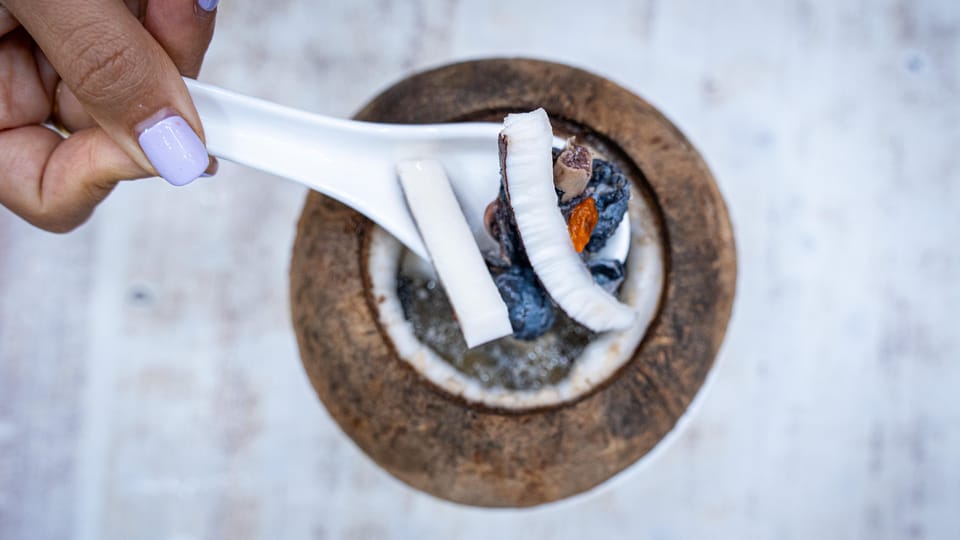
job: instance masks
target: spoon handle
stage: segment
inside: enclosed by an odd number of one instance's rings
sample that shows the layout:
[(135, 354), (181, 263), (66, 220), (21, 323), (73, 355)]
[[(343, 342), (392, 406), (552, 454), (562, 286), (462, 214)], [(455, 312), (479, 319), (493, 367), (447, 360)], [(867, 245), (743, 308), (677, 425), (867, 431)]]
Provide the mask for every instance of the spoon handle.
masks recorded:
[(383, 226), (414, 251), (425, 253), (420, 237), (406, 207), (390, 155), (396, 154), (397, 138), (391, 129), (378, 130), (370, 124), (320, 116), (235, 93), (189, 79), (184, 79), (203, 123), (208, 152), (220, 158), (293, 180), (351, 206)]

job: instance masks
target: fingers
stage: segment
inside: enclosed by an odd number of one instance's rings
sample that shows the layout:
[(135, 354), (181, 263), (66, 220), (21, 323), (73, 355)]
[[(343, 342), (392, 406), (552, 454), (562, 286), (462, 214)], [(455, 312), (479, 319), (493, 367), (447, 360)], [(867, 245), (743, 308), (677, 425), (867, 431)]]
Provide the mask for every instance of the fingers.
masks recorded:
[(48, 100), (52, 103), (54, 98), (56, 88), (59, 82), (59, 77), (55, 70), (46, 58), (42, 51), (35, 47), (31, 47), (34, 60), (36, 64), (37, 72)]
[(97, 204), (107, 196), (119, 180), (143, 176), (145, 172), (117, 146), (102, 129), (97, 128), (81, 131), (64, 140), (57, 134), (41, 126), (27, 126), (0, 132), (0, 202), (35, 226), (54, 232), (67, 232), (81, 224), (91, 215)]
[[(209, 161), (200, 138), (200, 124), (178, 72), (196, 77), (213, 32), (215, 0), (168, 0), (124, 0), (123, 4), (108, 0), (3, 0), (21, 19), (43, 51), (33, 50), (26, 32), (14, 30), (20, 23), (3, 5), (0, 9), (0, 43), (0, 89), (4, 98), (0, 103), (0, 202), (36, 226), (56, 232), (67, 232), (85, 221), (121, 179), (141, 177), (154, 168), (174, 183), (186, 183), (204, 171), (215, 172), (216, 161)], [(68, 139), (37, 125), (49, 116), (54, 101), (65, 126), (76, 132)], [(134, 15), (115, 9), (130, 7)], [(57, 71), (64, 77), (58, 86)], [(107, 129), (90, 127), (99, 123)]]
[(149, 2), (143, 24), (166, 51), (182, 74), (195, 79), (199, 73), (203, 58), (213, 36), (216, 11), (218, 0), (167, 0)]
[(79, 133), (63, 143), (59, 135), (38, 125), (50, 115), (52, 97), (57, 79), (56, 74), (43, 55), (38, 53), (24, 29), (17, 29), (0, 38), (0, 156), (0, 203), (38, 226), (56, 231), (67, 231), (83, 222), (90, 214), (96, 204), (107, 194), (118, 179), (142, 176), (146, 174), (100, 129)]
[(124, 4), (115, 0), (4, 0), (5, 4), (30, 33), (82, 106), (128, 156), (143, 169), (157, 172), (176, 186), (188, 183), (202, 174), (210, 163), (203, 144), (200, 122), (176, 66), (161, 46), (129, 11)]
[(149, 0), (123, 0), (124, 3), (133, 16), (142, 23), (144, 19), (144, 14), (146, 5)]
[(64, 82), (60, 81), (56, 88), (55, 99), (57, 115), (65, 128), (71, 132), (75, 132), (80, 130), (98, 126), (93, 118), (89, 115), (80, 102), (70, 89)]
[(19, 23), (7, 9), (2, 5), (0, 5), (0, 36), (2, 36), (19, 26)]
[(51, 101), (42, 77), (38, 69), (37, 61), (32, 49), (32, 43), (29, 37), (21, 28), (0, 38), (0, 130), (31, 124), (37, 124), (44, 121), (49, 116), (51, 109)]

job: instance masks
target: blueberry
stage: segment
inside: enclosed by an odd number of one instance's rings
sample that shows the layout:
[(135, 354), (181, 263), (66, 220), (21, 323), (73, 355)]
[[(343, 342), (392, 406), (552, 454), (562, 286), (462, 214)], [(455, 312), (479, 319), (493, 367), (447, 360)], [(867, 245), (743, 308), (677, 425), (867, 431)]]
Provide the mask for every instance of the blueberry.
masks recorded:
[(525, 340), (535, 339), (548, 331), (553, 325), (556, 319), (555, 307), (530, 267), (522, 266), (514, 266), (495, 277), (495, 282), (508, 309), (509, 316), (514, 333), (514, 337)]
[(598, 212), (598, 222), (585, 249), (593, 254), (603, 248), (607, 241), (614, 233), (626, 213), (630, 196), (629, 181), (620, 169), (615, 164), (595, 158), (593, 162), (593, 173), (587, 189), (595, 201)]
[(594, 281), (608, 292), (612, 294), (618, 290), (624, 279), (624, 266), (620, 261), (612, 259), (598, 259), (589, 261), (588, 266)]

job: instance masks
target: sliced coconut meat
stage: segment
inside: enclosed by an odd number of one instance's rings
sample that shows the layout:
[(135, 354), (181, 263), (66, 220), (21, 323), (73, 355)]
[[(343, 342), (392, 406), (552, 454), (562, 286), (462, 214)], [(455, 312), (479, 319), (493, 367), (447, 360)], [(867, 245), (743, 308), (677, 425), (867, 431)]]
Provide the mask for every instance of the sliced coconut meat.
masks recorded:
[(546, 113), (542, 108), (528, 113), (511, 114), (506, 117), (500, 137), (501, 166), (508, 199), (514, 214), (521, 241), (531, 265), (546, 290), (557, 304), (573, 319), (590, 329), (597, 332), (627, 328), (635, 319), (634, 311), (596, 284), (570, 239), (568, 227), (558, 206), (553, 175), (552, 144), (552, 128)]
[(455, 312), (466, 343), (471, 348), (508, 335), (513, 332), (507, 308), (488, 270), (466, 219), (461, 210), (445, 172), (439, 162), (431, 160), (417, 160), (398, 163), (397, 168), (402, 188), (410, 210), (441, 282)]

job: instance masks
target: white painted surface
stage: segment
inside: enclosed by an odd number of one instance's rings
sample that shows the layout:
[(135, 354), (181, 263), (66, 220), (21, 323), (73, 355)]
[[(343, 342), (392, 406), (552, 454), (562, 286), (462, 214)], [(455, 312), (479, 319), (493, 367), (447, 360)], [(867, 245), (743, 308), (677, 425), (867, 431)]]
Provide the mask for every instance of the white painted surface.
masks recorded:
[[(960, 5), (955, 0), (715, 2), (649, 0), (612, 2), (341, 2), (224, 0), (218, 34), (203, 75), (208, 82), (326, 114), (348, 116), (376, 91), (413, 70), (456, 59), (519, 54), (565, 61), (610, 77), (659, 105), (701, 148), (728, 200), (739, 244), (740, 276), (735, 314), (709, 390), (685, 432), (632, 476), (571, 504), (531, 511), (483, 511), (449, 505), (408, 489), (375, 467), (337, 429), (314, 397), (299, 363), (288, 314), (286, 270), (303, 188), (225, 164), (218, 178), (177, 190), (155, 179), (122, 185), (83, 229), (64, 237), (40, 233), (0, 211), (0, 538), (176, 539), (217, 538), (849, 538), (960, 538), (960, 322)], [(565, 38), (557, 29), (571, 12), (583, 27), (578, 39)]]

